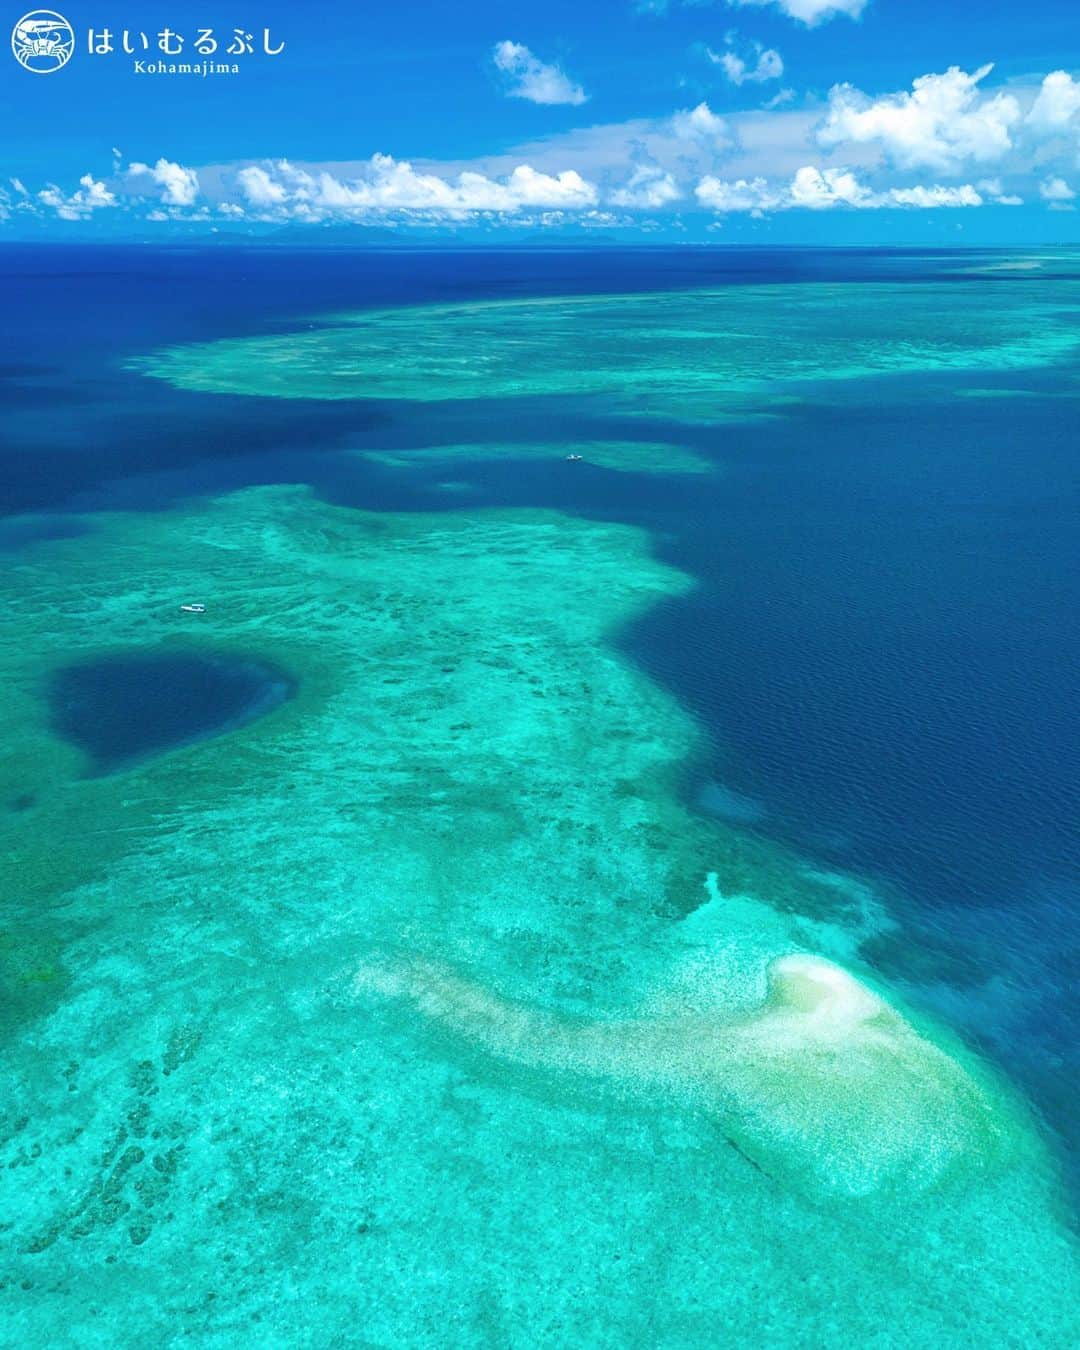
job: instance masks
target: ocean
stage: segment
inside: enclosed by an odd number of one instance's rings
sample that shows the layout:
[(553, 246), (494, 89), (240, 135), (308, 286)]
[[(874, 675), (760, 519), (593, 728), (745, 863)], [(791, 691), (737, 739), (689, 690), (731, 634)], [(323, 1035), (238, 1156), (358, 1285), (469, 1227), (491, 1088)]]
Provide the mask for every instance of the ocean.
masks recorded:
[(1, 776), (5, 1096), (0, 1217), (19, 1254), (2, 1294), (20, 1343), (138, 1344), (641, 1344), (1071, 1344), (1080, 918), (1076, 407), (1080, 398), (1080, 260), (1068, 252), (563, 248), (494, 250), (8, 246), (0, 252), (7, 320), (0, 341), (6, 767)]

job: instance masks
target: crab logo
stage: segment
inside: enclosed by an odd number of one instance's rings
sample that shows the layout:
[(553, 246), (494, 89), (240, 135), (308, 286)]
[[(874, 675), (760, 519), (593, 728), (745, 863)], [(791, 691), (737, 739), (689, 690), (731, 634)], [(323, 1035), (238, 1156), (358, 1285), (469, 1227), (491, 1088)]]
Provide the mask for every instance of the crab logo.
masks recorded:
[(13, 26), (11, 43), (15, 57), (24, 68), (33, 73), (51, 73), (65, 66), (74, 52), (75, 35), (70, 23), (58, 13), (48, 10), (36, 10), (25, 15)]

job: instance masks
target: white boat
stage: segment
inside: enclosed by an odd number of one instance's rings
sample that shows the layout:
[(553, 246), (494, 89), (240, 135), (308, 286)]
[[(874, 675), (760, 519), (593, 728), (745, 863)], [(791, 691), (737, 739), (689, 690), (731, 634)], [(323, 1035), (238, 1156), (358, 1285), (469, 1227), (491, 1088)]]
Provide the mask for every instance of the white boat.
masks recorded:
[(202, 603), (185, 603), (180, 606), (181, 611), (188, 613), (201, 614), (206, 612), (206, 605)]

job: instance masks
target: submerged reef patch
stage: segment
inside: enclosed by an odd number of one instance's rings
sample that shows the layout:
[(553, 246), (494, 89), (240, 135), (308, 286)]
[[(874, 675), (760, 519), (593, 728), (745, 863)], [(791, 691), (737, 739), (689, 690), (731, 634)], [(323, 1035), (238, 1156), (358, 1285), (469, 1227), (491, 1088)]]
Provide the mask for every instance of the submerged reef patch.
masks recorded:
[[(654, 559), (640, 530), (536, 510), (372, 515), (329, 505), (296, 488), (255, 488), (168, 514), (101, 516), (92, 549), (74, 538), (32, 542), (3, 576), (0, 801), (32, 794), (33, 810), (0, 813), (1, 894), (35, 917), (33, 929), (10, 927), (4, 955), (21, 1020), (0, 1067), (0, 1148), (9, 1325), (20, 1344), (53, 1344), (88, 1326), (110, 1347), (253, 1335), (263, 1344), (316, 1344), (345, 1327), (373, 1345), (893, 1344), (907, 1347), (1068, 1344), (1077, 1290), (1053, 1169), (1020, 1101), (940, 1028), (914, 1020), (871, 986), (854, 949), (878, 924), (873, 904), (787, 854), (684, 805), (678, 788), (699, 734), (682, 708), (621, 655), (610, 638), (632, 617), (688, 588), (689, 579)], [(177, 601), (214, 595), (199, 628), (207, 649), (245, 659), (256, 650), (296, 676), (295, 697), (231, 735), (96, 778), (72, 773), (78, 753), (49, 726), (38, 692), (56, 665), (98, 659), (104, 610), (116, 651), (175, 642)]]
[(296, 333), (220, 340), (165, 349), (134, 362), (135, 368), (189, 390), (282, 398), (410, 400), (512, 400), (527, 397), (587, 398), (600, 396), (620, 412), (687, 421), (722, 421), (775, 413), (810, 381), (841, 383), (853, 392), (866, 376), (1024, 369), (1054, 363), (1080, 346), (1073, 307), (1033, 287), (1028, 302), (999, 306), (993, 281), (963, 285), (809, 284), (797, 287), (758, 286), (638, 295), (568, 297), (416, 307), (343, 315)]
[(891, 1191), (902, 1196), (995, 1166), (1002, 1134), (985, 1091), (953, 1059), (914, 1030), (895, 1010), (837, 965), (817, 957), (796, 954), (777, 958), (767, 967), (768, 994), (753, 1013), (698, 1012), (586, 1023), (511, 1004), (446, 970), (430, 964), (370, 965), (357, 974), (358, 990), (408, 997), (423, 1013), (476, 1040), (492, 1056), (542, 1068), (550, 1073), (609, 1079), (622, 1091), (685, 1103), (717, 1120), (730, 1142), (765, 1173), (808, 1194), (855, 1197)]
[(612, 471), (633, 473), (700, 474), (713, 471), (715, 466), (709, 459), (681, 445), (662, 443), (596, 439), (589, 441), (573, 441), (540, 443), (520, 441), (435, 445), (412, 449), (363, 452), (366, 459), (398, 468), (447, 463), (507, 459), (543, 460), (557, 463), (572, 458)]

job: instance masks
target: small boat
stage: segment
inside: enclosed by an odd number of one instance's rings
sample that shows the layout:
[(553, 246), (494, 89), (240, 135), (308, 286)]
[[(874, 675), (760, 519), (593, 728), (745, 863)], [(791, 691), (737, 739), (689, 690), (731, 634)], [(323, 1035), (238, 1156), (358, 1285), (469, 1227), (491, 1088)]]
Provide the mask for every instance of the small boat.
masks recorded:
[(206, 612), (206, 605), (202, 603), (186, 603), (179, 606), (182, 612), (197, 614), (202, 614)]
[(565, 457), (567, 462), (580, 462), (583, 458), (581, 454), (571, 453)]

